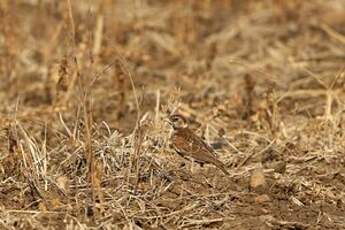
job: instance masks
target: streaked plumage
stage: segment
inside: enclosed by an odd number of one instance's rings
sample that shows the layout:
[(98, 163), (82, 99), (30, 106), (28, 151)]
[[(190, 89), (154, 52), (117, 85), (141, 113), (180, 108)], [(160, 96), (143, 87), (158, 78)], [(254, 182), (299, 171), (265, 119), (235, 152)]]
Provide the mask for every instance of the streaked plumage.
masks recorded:
[(182, 156), (186, 158), (193, 158), (197, 162), (202, 164), (205, 163), (213, 164), (220, 169), (227, 175), (230, 175), (225, 168), (225, 166), (222, 162), (218, 160), (213, 149), (203, 141), (200, 137), (195, 134), (189, 129), (185, 118), (182, 115), (176, 114), (169, 117), (169, 122), (172, 126), (174, 130), (171, 137), (171, 143), (176, 152)]

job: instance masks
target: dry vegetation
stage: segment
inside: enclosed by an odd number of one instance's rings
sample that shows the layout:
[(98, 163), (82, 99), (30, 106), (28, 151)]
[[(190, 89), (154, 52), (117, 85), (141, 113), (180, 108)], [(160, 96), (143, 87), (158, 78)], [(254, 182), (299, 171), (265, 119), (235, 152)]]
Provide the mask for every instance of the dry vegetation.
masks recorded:
[[(345, 135), (344, 130), (345, 88), (345, 2), (341, 0), (285, 1), (197, 0), (193, 1), (113, 0), (92, 1), (82, 0), (1, 0), (0, 8), (0, 229), (43, 229), (49, 228), (84, 229), (92, 228), (111, 229), (121, 228), (132, 229), (201, 229), (208, 228), (231, 229), (345, 229)], [(181, 158), (169, 148), (169, 126), (163, 121), (170, 111), (177, 111), (188, 118), (194, 130), (216, 149), (231, 175), (227, 176), (213, 166), (200, 167)]]

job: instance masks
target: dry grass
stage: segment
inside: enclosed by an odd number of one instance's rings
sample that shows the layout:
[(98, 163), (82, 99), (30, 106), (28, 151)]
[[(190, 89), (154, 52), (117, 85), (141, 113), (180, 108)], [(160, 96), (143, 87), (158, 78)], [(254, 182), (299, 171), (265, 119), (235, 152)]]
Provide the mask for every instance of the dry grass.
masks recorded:
[[(85, 229), (91, 228), (112, 229), (122, 228), (129, 229), (199, 229), (210, 228), (233, 229), (345, 229), (345, 175), (344, 107), (345, 91), (345, 5), (343, 0), (287, 1), (239, 1), (233, 0), (205, 1), (164, 1), (134, 0), (72, 1), (2, 0), (0, 6), (0, 229), (44, 229), (48, 228)], [(231, 174), (228, 178), (213, 166), (200, 167), (186, 162), (170, 150), (168, 141), (170, 129), (163, 120), (171, 111), (178, 111), (189, 119), (195, 131), (215, 148)]]

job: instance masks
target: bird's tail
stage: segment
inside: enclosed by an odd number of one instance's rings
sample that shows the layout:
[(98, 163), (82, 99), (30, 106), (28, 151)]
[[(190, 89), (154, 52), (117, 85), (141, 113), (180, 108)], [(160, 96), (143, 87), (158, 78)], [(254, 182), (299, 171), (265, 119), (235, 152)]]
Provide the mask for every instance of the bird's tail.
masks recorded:
[(229, 175), (231, 174), (225, 169), (225, 166), (221, 161), (217, 160), (214, 162), (217, 167), (221, 170), (222, 170), (224, 174)]

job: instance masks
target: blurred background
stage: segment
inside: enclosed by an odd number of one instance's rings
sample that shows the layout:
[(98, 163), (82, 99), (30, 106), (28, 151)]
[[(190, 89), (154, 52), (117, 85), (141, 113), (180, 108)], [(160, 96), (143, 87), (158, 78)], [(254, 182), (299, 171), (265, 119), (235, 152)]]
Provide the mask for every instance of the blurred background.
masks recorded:
[[(158, 90), (162, 104), (166, 105), (174, 101), (180, 102), (190, 115), (197, 110), (201, 116), (209, 116), (218, 107), (226, 111), (226, 115), (236, 119), (251, 116), (260, 106), (259, 99), (273, 92), (279, 97), (285, 92), (308, 89), (322, 89), (331, 83), (344, 64), (344, 36), (345, 8), (343, 0), (321, 1), (239, 1), (235, 0), (173, 1), (116, 0), (88, 1), (53, 1), (35, 0), (11, 1), (3, 0), (0, 5), (1, 14), (0, 97), (2, 102), (0, 109), (3, 117), (11, 116), (16, 108), (19, 117), (39, 114), (44, 116), (47, 109), (70, 111), (78, 105), (80, 90), (91, 84), (95, 119), (103, 120), (124, 131), (133, 129), (136, 116), (136, 106), (128, 73), (132, 76), (143, 112), (154, 109)], [(287, 104), (289, 112), (300, 110), (316, 116), (322, 114), (324, 101), (316, 100), (311, 107), (303, 100)], [(342, 84), (338, 78), (334, 88)], [(249, 103), (253, 108), (242, 108)]]

